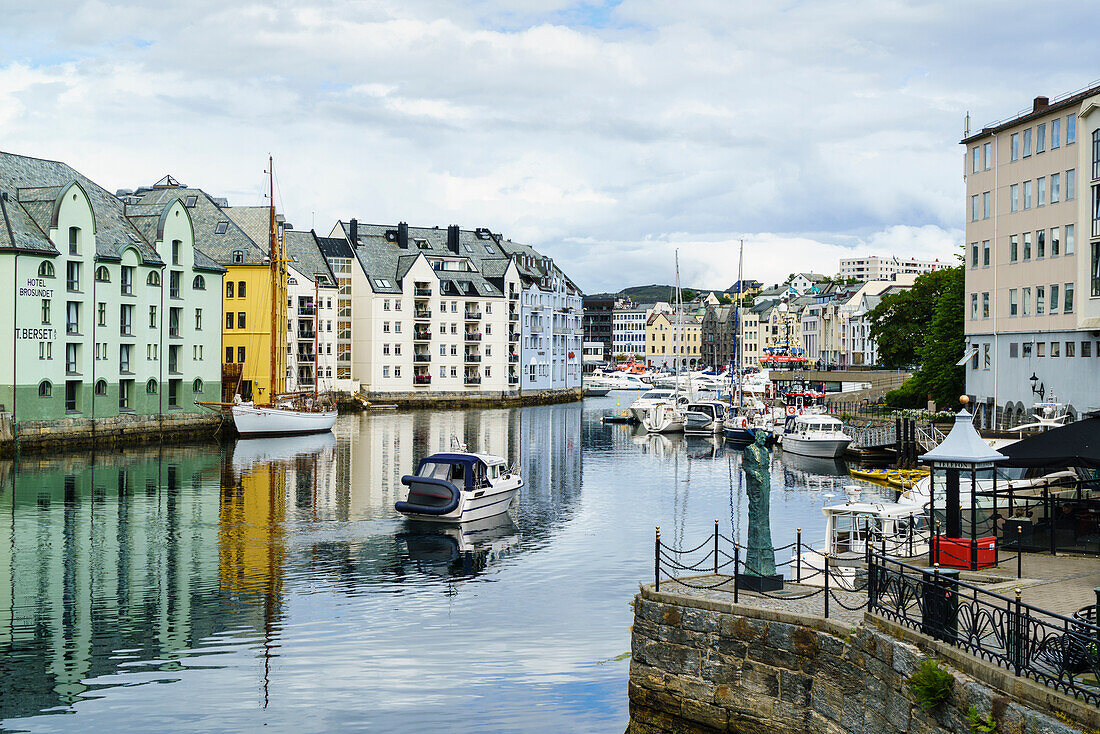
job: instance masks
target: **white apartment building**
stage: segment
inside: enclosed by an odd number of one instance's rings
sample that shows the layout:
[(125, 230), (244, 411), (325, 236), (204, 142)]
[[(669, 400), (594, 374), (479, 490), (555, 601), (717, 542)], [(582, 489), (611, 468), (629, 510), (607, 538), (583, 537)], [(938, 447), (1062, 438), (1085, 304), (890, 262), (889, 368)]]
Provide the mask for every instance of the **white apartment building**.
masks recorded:
[(935, 260), (923, 260), (912, 258), (899, 258), (895, 256), (869, 256), (870, 257), (840, 259), (839, 275), (841, 279), (854, 279), (864, 282), (882, 280), (892, 280), (897, 274), (909, 274), (916, 275), (952, 267), (951, 262)]
[(317, 370), (316, 388), (320, 391), (338, 390), (336, 383), (336, 313), (338, 297), (335, 277), (322, 254), (315, 233), (289, 230), (284, 233), (285, 250), (288, 268), (287, 289), (287, 391), (308, 390), (314, 388), (314, 368)]
[(757, 366), (762, 353), (761, 335), (760, 331), (759, 314), (751, 309), (741, 308), (740, 314), (737, 338), (738, 342), (739, 362), (742, 367)]
[(643, 306), (634, 304), (614, 308), (612, 316), (612, 358), (633, 357), (637, 359), (644, 359), (645, 353), (645, 345), (646, 323), (650, 310)]
[(1100, 86), (1052, 100), (1037, 96), (1031, 110), (963, 138), (967, 244), (964, 328), (968, 343), (967, 386), (984, 425), (1010, 426), (1027, 419), (1041, 391), (1047, 401), (1054, 395), (1076, 416), (1100, 407), (1100, 340), (1100, 149)]
[(600, 365), (604, 363), (605, 359), (603, 348), (603, 343), (598, 341), (585, 341), (582, 345), (582, 365), (583, 369), (586, 373), (594, 371)]

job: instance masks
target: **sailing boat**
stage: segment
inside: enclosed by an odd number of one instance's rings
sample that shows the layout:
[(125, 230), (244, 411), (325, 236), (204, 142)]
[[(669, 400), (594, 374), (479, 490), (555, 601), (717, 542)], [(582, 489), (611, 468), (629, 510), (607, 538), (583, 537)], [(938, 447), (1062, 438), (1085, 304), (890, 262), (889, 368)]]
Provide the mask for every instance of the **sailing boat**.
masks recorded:
[[(238, 433), (243, 437), (276, 436), (316, 433), (331, 431), (338, 414), (332, 396), (318, 394), (319, 371), (317, 363), (319, 351), (316, 344), (318, 328), (314, 328), (315, 347), (314, 352), (313, 390), (293, 393), (278, 393), (276, 387), (279, 383), (276, 355), (277, 336), (284, 325), (278, 314), (280, 268), (285, 262), (278, 243), (274, 202), (273, 161), (269, 156), (269, 255), (271, 267), (272, 308), (270, 330), (272, 349), (270, 380), (270, 404), (258, 404), (252, 401), (242, 401), (239, 394), (235, 395), (233, 403), (199, 403), (208, 406), (228, 407)], [(316, 296), (314, 306), (314, 318), (317, 318)]]
[(680, 366), (682, 348), (678, 336), (683, 325), (683, 307), (680, 287), (677, 249), (676, 256), (676, 311), (673, 316), (673, 354), (675, 365), (675, 378), (673, 396), (670, 400), (661, 400), (648, 409), (642, 419), (642, 426), (650, 433), (671, 433), (684, 431), (686, 420), (684, 413), (680, 410), (676, 397), (680, 390)]

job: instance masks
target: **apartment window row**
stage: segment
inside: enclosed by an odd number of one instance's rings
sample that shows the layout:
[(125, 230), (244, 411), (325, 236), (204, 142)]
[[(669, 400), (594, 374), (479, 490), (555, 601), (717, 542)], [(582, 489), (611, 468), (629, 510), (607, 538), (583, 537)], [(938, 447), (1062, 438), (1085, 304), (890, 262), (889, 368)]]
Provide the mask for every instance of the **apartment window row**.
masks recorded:
[[(1042, 207), (1051, 204), (1074, 200), (1076, 196), (1076, 168), (1064, 171), (1010, 185), (1010, 213)], [(975, 194), (972, 198), (972, 208), (974, 205)]]
[(1096, 342), (1094, 350), (1092, 341), (1064, 341), (1066, 342), (1053, 341), (1049, 342), (1026, 342), (1018, 343), (1014, 342), (1009, 344), (1009, 358), (1028, 358), (1035, 357), (1044, 358), (1048, 356), (1052, 358), (1058, 358), (1063, 356), (1067, 358), (1074, 358), (1078, 356), (1082, 358), (1091, 358), (1094, 354), (1100, 358), (1100, 341)]
[[(1048, 127), (1049, 129), (1049, 149), (1053, 150), (1062, 147), (1062, 118), (1059, 117), (1049, 123), (1040, 123), (1034, 129), (1030, 127), (1020, 132), (1014, 133), (1010, 136), (1010, 161), (1014, 162), (1020, 159), (1030, 157), (1033, 153), (1040, 154), (1048, 150)], [(1075, 144), (1076, 139), (1076, 126), (1077, 118), (1075, 113), (1070, 113), (1065, 119), (1065, 145)]]
[(992, 165), (991, 154), (991, 145), (988, 141), (981, 146), (975, 146), (972, 150), (972, 172), (977, 173), (981, 170), (990, 170)]
[[(1068, 256), (1075, 254), (1075, 225), (1069, 224), (1062, 228), (1054, 227), (1049, 230), (1039, 230), (1016, 235), (1009, 235), (1009, 263), (1019, 262), (1022, 254), (1022, 260), (1042, 259), (1048, 256), (1055, 257), (1062, 255)], [(1064, 240), (1060, 237), (1064, 229)]]
[(991, 215), (991, 192), (987, 191), (980, 194), (975, 194), (971, 196), (971, 221), (975, 222), (981, 219), (989, 219)]
[[(1057, 284), (1044, 285), (1009, 290), (1009, 316), (1041, 316), (1046, 314), (1055, 315), (1059, 313), (1070, 314), (1074, 313), (1075, 283), (1069, 282), (1061, 285)], [(1047, 299), (1049, 294), (1049, 303)]]

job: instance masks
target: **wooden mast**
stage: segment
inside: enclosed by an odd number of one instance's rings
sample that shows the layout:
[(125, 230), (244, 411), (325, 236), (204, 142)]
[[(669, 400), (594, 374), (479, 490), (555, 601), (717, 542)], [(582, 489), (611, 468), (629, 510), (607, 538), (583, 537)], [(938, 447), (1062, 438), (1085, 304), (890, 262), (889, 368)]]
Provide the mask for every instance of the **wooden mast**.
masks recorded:
[(277, 339), (279, 294), (278, 289), (278, 265), (275, 212), (273, 193), (273, 157), (269, 154), (269, 256), (271, 268), (271, 331), (270, 335), (271, 351), (269, 403), (275, 406), (276, 383), (278, 348)]
[(318, 276), (314, 273), (315, 293), (315, 297), (313, 306), (314, 310), (314, 360), (314, 405), (317, 405), (319, 375), (319, 289)]

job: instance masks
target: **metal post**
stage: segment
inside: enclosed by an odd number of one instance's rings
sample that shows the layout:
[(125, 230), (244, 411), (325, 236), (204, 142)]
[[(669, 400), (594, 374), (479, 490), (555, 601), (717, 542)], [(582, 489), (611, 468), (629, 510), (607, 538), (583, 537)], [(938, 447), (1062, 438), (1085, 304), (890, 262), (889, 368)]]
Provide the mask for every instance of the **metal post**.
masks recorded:
[(909, 518), (910, 519), (909, 528), (909, 540), (908, 557), (912, 559), (914, 552), (913, 543), (915, 530), (914, 519), (914, 515), (911, 511)]
[(993, 490), (992, 517), (993, 528), (991, 533), (994, 539), (994, 547), (995, 553), (994, 566), (999, 566), (999, 556), (1001, 543), (1004, 535), (1004, 524), (1002, 521), (1002, 530), (1000, 539), (997, 538), (997, 509), (998, 505), (997, 482), (997, 471), (995, 466), (992, 471), (993, 480), (992, 485)]
[(932, 557), (931, 559), (934, 565), (938, 565), (938, 558), (939, 552), (937, 540), (940, 534), (940, 522), (936, 519), (935, 530), (935, 535), (933, 538), (933, 543), (930, 554)]
[(1022, 578), (1022, 525), (1017, 525), (1017, 577), (1018, 579)]
[(801, 532), (802, 534), (801, 528), (796, 528), (796, 583), (800, 583), (801, 579)]
[(714, 573), (717, 577), (719, 570), (719, 523), (718, 519), (715, 519), (714, 524), (713, 550), (714, 554)]
[(654, 559), (654, 568), (655, 590), (659, 591), (660, 579), (659, 581), (660, 558), (660, 547), (661, 543), (660, 538), (660, 527), (656, 525), (655, 534)]
[(735, 542), (734, 549), (734, 602), (738, 604), (739, 598), (739, 566), (740, 560), (739, 555), (739, 544)]
[(829, 586), (829, 575), (828, 552), (823, 553), (824, 562), (823, 566), (824, 570), (824, 616), (827, 620), (829, 616), (829, 597), (830, 593)]
[(978, 488), (976, 476), (976, 464), (972, 469), (971, 501), (970, 564), (970, 571), (976, 571), (978, 567), (977, 556), (977, 544), (976, 513), (976, 495)]
[[(1096, 605), (1094, 608), (1092, 623), (1098, 627), (1100, 627), (1100, 587), (1095, 587), (1094, 592)], [(1097, 640), (1097, 644), (1100, 645), (1100, 630), (1096, 631)]]
[(1025, 643), (1023, 636), (1021, 606), (1021, 590), (1018, 586), (1015, 590), (1015, 601), (1014, 612), (1011, 616), (1013, 624), (1011, 625), (1013, 644), (1013, 650), (1012, 661), (1015, 676), (1020, 676), (1023, 663), (1023, 654)]
[(1048, 484), (1044, 482), (1044, 501), (1046, 508), (1046, 513), (1048, 521), (1049, 537), (1049, 549), (1052, 556), (1056, 554), (1055, 519), (1053, 508), (1053, 502), (1051, 501)]

